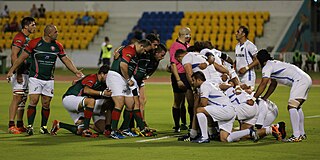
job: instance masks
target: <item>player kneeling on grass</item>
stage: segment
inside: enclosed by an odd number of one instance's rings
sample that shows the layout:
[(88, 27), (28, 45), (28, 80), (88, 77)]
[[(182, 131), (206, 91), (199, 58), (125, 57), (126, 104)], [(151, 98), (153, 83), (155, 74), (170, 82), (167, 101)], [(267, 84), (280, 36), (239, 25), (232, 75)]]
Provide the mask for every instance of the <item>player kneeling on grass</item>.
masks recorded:
[(63, 96), (63, 100), (62, 101), (64, 106), (67, 110), (74, 121), (76, 125), (71, 125), (60, 122), (56, 120), (53, 122), (53, 126), (51, 130), (51, 135), (56, 135), (57, 130), (60, 128), (64, 128), (78, 135), (82, 135), (84, 137), (97, 137), (97, 134), (92, 133), (89, 129), (89, 125), (93, 112), (96, 103), (96, 99), (92, 97), (102, 96), (102, 97), (111, 95), (111, 92), (108, 90), (101, 90), (102, 86), (106, 86), (105, 85), (106, 76), (109, 70), (109, 66), (103, 66), (99, 68), (98, 74), (91, 74), (79, 80), (69, 88)]
[(236, 115), (235, 110), (231, 103), (229, 98), (212, 83), (207, 81), (206, 80), (204, 74), (199, 71), (193, 74), (192, 77), (193, 85), (195, 88), (199, 88), (200, 102), (199, 106), (196, 110), (197, 114), (196, 114), (201, 131), (202, 136), (198, 139), (191, 141), (197, 143), (206, 143), (210, 142), (208, 134), (208, 125), (207, 116), (211, 116), (213, 120), (217, 122), (220, 130), (220, 140), (223, 142), (229, 142), (238, 141), (242, 137), (249, 135), (253, 138), (254, 142), (258, 140), (258, 137), (255, 130), (252, 129), (252, 128), (234, 132), (231, 132)]
[(307, 98), (309, 90), (310, 90), (312, 83), (311, 77), (299, 68), (294, 65), (287, 63), (275, 60), (270, 55), (267, 50), (263, 49), (257, 53), (257, 58), (262, 68), (262, 79), (254, 96), (256, 99), (263, 93), (267, 86), (270, 79), (271, 81), (269, 87), (262, 99), (266, 100), (274, 91), (276, 88), (278, 83), (280, 83), (291, 87), (290, 93), (290, 97), (288, 103), (288, 111), (289, 111), (293, 134), (287, 141), (290, 142), (299, 142), (307, 137), (305, 136), (304, 123), (304, 114), (302, 110), (302, 105)]

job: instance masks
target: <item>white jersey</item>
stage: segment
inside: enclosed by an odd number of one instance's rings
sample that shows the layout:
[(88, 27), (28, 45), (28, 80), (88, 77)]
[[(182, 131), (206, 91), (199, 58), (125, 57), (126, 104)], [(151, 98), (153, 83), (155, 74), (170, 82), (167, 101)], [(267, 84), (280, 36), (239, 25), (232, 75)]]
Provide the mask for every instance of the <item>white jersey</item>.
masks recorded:
[(211, 49), (211, 50), (206, 48), (204, 50), (203, 48), (200, 52), (200, 54), (205, 56), (207, 52), (208, 54), (208, 52), (211, 53), (215, 58), (215, 62), (218, 64), (222, 65), (221, 54), (223, 53), (220, 51), (215, 49)]
[(189, 52), (183, 57), (182, 61), (182, 65), (189, 64), (193, 65), (192, 66), (192, 69), (193, 73), (198, 72), (196, 71), (201, 71), (205, 76), (206, 80), (213, 82), (216, 82), (213, 77), (218, 77), (217, 70), (216, 72), (213, 66), (214, 65), (208, 65), (206, 69), (200, 69), (199, 66), (202, 63), (207, 63), (206, 58), (202, 55), (199, 54), (195, 52)]
[[(253, 62), (253, 58), (257, 53), (257, 47), (250, 41), (248, 40), (241, 45), (240, 43), (237, 44), (235, 48), (236, 64), (236, 68), (238, 72), (241, 68), (242, 68), (247, 66)], [(254, 70), (252, 69), (251, 69), (252, 71)]]
[(279, 83), (289, 86), (293, 86), (292, 85), (294, 82), (303, 81), (307, 79), (310, 79), (309, 75), (307, 74), (299, 68), (294, 65), (276, 60), (270, 60), (268, 61), (267, 61), (265, 66), (263, 67), (262, 72), (262, 78), (269, 78), (274, 79)]
[(207, 98), (208, 100), (208, 105), (214, 105), (223, 107), (228, 106), (232, 106), (232, 105), (229, 98), (216, 86), (213, 83), (206, 81), (200, 86), (200, 97), (203, 98)]

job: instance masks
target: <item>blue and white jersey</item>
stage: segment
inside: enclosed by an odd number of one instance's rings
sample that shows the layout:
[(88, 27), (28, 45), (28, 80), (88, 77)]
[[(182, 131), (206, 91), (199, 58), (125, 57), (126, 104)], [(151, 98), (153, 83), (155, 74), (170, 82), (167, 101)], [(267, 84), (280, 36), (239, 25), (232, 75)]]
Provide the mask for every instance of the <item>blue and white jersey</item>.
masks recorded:
[(206, 69), (200, 69), (199, 66), (202, 63), (207, 63), (205, 56), (198, 54), (200, 53), (194, 52), (189, 52), (183, 57), (182, 62), (183, 65), (187, 64), (191, 64), (192, 65), (192, 69), (193, 73), (199, 71), (201, 71), (205, 76), (206, 80), (213, 82), (217, 82), (212, 78), (215, 77), (220, 77), (217, 75), (217, 71), (214, 69), (213, 65), (208, 65)]
[(236, 94), (233, 87), (228, 88), (225, 92), (224, 92), (229, 98), (231, 102), (235, 107), (240, 104), (246, 104), (247, 102), (247, 100), (252, 99), (252, 95), (249, 94), (244, 91), (241, 91), (241, 93)]
[(207, 54), (205, 53), (210, 53), (214, 56), (215, 60), (215, 63), (222, 65), (223, 65), (222, 63), (221, 56), (222, 52), (218, 50), (214, 49), (210, 49), (212, 50), (206, 48), (204, 50), (203, 48), (200, 52), (201, 55), (205, 56)]
[(301, 81), (305, 79), (310, 79), (309, 75), (307, 74), (299, 68), (294, 65), (276, 60), (270, 60), (268, 61), (267, 61), (265, 66), (263, 67), (262, 72), (262, 78), (268, 78), (275, 79), (278, 83), (283, 84), (288, 86), (292, 86), (292, 83)]
[[(242, 44), (238, 43), (235, 48), (236, 64), (236, 68), (238, 72), (241, 68), (242, 68), (247, 66), (253, 62), (253, 58), (257, 53), (258, 52), (257, 47), (250, 41), (248, 40)], [(254, 71), (252, 68), (250, 71)]]
[(206, 81), (200, 86), (200, 97), (203, 98), (207, 98), (208, 100), (208, 105), (214, 105), (224, 107), (228, 106), (232, 106), (230, 100), (217, 86), (210, 82)]

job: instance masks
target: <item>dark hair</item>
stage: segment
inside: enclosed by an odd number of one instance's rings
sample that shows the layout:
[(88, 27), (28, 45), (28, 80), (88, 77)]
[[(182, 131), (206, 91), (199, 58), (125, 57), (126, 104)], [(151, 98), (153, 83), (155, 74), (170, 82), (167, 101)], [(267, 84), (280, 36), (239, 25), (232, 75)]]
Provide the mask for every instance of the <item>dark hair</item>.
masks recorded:
[(157, 48), (156, 47), (155, 52), (161, 52), (162, 51), (167, 52), (167, 49), (165, 45), (161, 43), (162, 44), (159, 44)]
[(187, 52), (195, 52), (196, 50), (195, 46), (190, 46), (187, 48)]
[(209, 41), (204, 41), (203, 44), (205, 48), (212, 49), (214, 48), (211, 42)]
[(102, 73), (107, 74), (110, 68), (109, 69), (109, 65), (104, 65), (100, 67), (98, 73), (99, 74), (100, 74)]
[(192, 77), (197, 80), (198, 79), (203, 80), (201, 81), (206, 81), (205, 75), (200, 71), (196, 71), (198, 72), (193, 73), (191, 77)]
[(244, 26), (240, 26), (239, 28), (242, 28), (243, 31), (241, 32), (245, 33), (245, 37), (247, 37), (249, 33), (249, 32), (248, 28)]
[(197, 41), (194, 43), (195, 51), (199, 52), (203, 49), (205, 48), (204, 42), (201, 41)]
[(152, 42), (155, 41), (161, 42), (160, 41), (159, 37), (155, 34), (153, 33), (148, 34), (146, 35), (146, 39)]
[(26, 17), (22, 19), (21, 23), (21, 27), (24, 28), (27, 24), (27, 26), (31, 24), (33, 22), (35, 22), (35, 19), (31, 17)]
[(186, 51), (182, 49), (177, 49), (179, 50), (176, 50), (175, 54), (175, 58), (179, 57), (181, 55), (186, 53), (188, 51)]
[(109, 41), (109, 37), (107, 35), (105, 38), (105, 41)]
[(269, 60), (273, 60), (273, 59), (266, 49), (260, 49), (262, 50), (258, 51), (257, 56), (257, 58), (259, 62), (262, 67), (264, 66), (264, 62), (267, 62)]
[(144, 47), (152, 46), (151, 45), (151, 44), (150, 40), (144, 39), (143, 40), (139, 40), (138, 43), (139, 44), (140, 44)]

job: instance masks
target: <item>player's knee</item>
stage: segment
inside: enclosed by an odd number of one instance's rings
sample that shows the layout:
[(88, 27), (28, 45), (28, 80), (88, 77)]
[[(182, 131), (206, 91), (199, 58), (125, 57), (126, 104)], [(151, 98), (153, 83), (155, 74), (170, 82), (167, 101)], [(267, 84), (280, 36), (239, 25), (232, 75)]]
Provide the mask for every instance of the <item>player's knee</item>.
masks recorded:
[(288, 102), (288, 110), (293, 108), (297, 108), (296, 109), (300, 106), (300, 102), (298, 100), (294, 99), (290, 99)]
[(22, 110), (24, 110), (25, 106), (26, 105), (21, 105), (20, 107), (19, 105), (17, 109), (21, 111)]
[(95, 103), (95, 99), (91, 98), (86, 98), (84, 101), (85, 106), (90, 108), (94, 108)]
[(198, 107), (197, 109), (196, 107), (196, 112), (199, 113), (200, 113), (204, 112), (204, 108), (202, 107)]

